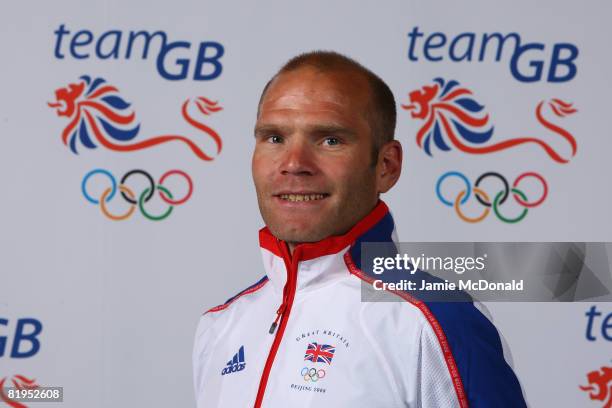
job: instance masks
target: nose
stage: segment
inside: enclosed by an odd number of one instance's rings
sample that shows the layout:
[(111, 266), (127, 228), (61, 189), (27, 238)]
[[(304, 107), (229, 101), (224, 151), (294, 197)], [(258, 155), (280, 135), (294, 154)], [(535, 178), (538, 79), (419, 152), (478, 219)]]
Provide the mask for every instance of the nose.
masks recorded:
[(295, 138), (287, 145), (280, 169), (282, 175), (293, 175), (302, 176), (313, 175), (315, 172), (315, 164), (314, 157), (311, 146), (305, 141), (300, 138)]

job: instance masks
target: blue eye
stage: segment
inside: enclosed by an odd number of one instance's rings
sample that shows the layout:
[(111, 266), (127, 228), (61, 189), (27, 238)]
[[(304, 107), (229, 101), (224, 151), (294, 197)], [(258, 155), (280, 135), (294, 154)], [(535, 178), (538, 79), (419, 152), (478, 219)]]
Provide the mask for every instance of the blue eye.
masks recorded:
[(335, 146), (340, 144), (340, 140), (338, 138), (334, 137), (327, 137), (326, 139), (325, 137), (324, 143), (328, 145), (329, 146)]
[(271, 135), (273, 136), (268, 137), (268, 141), (271, 143), (275, 144), (282, 143), (283, 140), (281, 136), (275, 135)]

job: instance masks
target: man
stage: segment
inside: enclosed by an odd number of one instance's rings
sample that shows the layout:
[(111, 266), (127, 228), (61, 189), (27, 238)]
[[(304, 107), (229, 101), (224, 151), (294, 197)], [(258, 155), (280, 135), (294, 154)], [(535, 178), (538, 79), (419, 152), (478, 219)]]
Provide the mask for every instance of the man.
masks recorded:
[(390, 242), (395, 231), (392, 217), (379, 195), (391, 189), (401, 175), (402, 147), (393, 137), (395, 128), (395, 100), (387, 85), (376, 75), (349, 58), (330, 52), (313, 52), (293, 58), (267, 84), (259, 101), (252, 169), (260, 211), (267, 226), (259, 236), (266, 277), (202, 316), (196, 335), (193, 358), (196, 396), (199, 407), (337, 407), (525, 407), (518, 380), (504, 360), (501, 344), (494, 326), (469, 303), (425, 303), (400, 293), (401, 302), (361, 302), (361, 284), (372, 279), (360, 269), (360, 242)]

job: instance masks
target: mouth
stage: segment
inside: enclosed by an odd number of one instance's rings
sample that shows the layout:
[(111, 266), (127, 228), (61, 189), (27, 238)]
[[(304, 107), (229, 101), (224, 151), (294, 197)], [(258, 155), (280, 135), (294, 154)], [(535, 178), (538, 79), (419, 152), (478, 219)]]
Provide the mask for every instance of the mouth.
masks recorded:
[(67, 109), (67, 104), (65, 101), (61, 100), (57, 100), (56, 102), (47, 102), (47, 105), (51, 108), (57, 109), (58, 114), (66, 113)]
[(299, 202), (312, 202), (319, 201), (323, 200), (330, 195), (326, 193), (300, 193), (290, 192), (292, 193), (287, 192), (287, 193), (284, 192), (279, 194), (275, 194), (274, 196), (282, 201), (294, 203)]
[(422, 114), (423, 110), (420, 106), (415, 103), (411, 103), (408, 105), (401, 105), (404, 110), (410, 111), (411, 117), (414, 118), (419, 118)]

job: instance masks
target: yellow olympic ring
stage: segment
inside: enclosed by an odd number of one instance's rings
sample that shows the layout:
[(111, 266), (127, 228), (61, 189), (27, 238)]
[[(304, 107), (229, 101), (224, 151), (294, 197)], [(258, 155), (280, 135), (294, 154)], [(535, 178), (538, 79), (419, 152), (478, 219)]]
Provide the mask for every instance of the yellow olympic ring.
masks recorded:
[[(454, 208), (459, 218), (465, 222), (476, 223), (481, 221), (489, 215), (490, 211), (494, 213), (500, 221), (507, 223), (516, 223), (524, 219), (528, 212), (529, 208), (539, 206), (546, 198), (548, 194), (548, 186), (546, 181), (539, 173), (533, 172), (525, 172), (518, 176), (511, 187), (505, 177), (499, 173), (490, 171), (485, 173), (478, 177), (473, 188), (467, 177), (461, 173), (456, 171), (448, 171), (441, 176), (437, 181), (435, 191), (438, 198), (443, 204)], [(452, 201), (444, 197), (441, 190), (441, 185), (446, 179), (452, 177), (461, 178), (467, 187)], [(528, 177), (537, 179), (542, 185), (543, 191), (537, 200), (529, 201), (525, 193), (517, 187), (521, 180)], [(473, 189), (474, 195), (479, 203), (486, 207), (483, 213), (476, 217), (469, 217), (462, 212), (460, 207), (470, 199)], [(489, 177), (493, 177), (501, 181), (503, 185), (503, 189), (492, 196), (494, 199), (490, 200), (487, 194), (479, 187), (481, 182)], [(503, 215), (500, 210), (501, 206), (507, 199), (510, 194), (516, 202), (524, 208), (519, 215), (513, 218), (509, 218)]]
[(320, 379), (324, 378), (326, 375), (325, 369), (321, 369), (317, 370), (316, 368), (312, 368), (308, 369), (309, 368), (305, 367), (301, 370), (301, 374), (306, 382), (310, 381), (315, 382), (316, 382)]
[[(100, 207), (104, 215), (109, 218), (116, 221), (124, 220), (129, 218), (133, 213), (136, 207), (135, 205), (131, 204), (129, 210), (125, 214), (121, 215), (115, 215), (110, 213), (106, 207), (106, 199), (112, 190), (109, 186), (103, 193), (100, 199)], [(119, 185), (120, 191), (124, 192), (130, 196), (134, 201), (136, 198), (134, 194), (128, 187), (123, 185)]]
[[(174, 206), (185, 203), (191, 196), (193, 192), (193, 183), (189, 175), (181, 170), (176, 169), (168, 171), (161, 177), (160, 182), (156, 185), (152, 177), (145, 170), (135, 169), (128, 172), (121, 178), (119, 185), (111, 173), (104, 169), (94, 169), (86, 174), (81, 183), (81, 190), (86, 200), (95, 205), (100, 204), (101, 212), (108, 218), (116, 221), (128, 219), (138, 207), (143, 215), (147, 220), (160, 221), (166, 219), (172, 212)], [(106, 176), (111, 181), (111, 188), (103, 191), (102, 196), (106, 200), (102, 204), (88, 193), (87, 188), (88, 182), (91, 177), (99, 174)], [(184, 197), (178, 199), (174, 199), (173, 194), (161, 184), (168, 176), (178, 175), (182, 176), (187, 180), (188, 190)], [(139, 174), (145, 177), (151, 186), (146, 188), (143, 193), (138, 196), (123, 183), (133, 174)], [(156, 190), (158, 190), (161, 199), (170, 206), (160, 215), (150, 214), (144, 206), (144, 203), (148, 202)], [(117, 192), (118, 189), (121, 193), (121, 196), (128, 202), (129, 208), (124, 214), (112, 214), (108, 208), (108, 202), (111, 201)]]
[[(481, 221), (489, 215), (490, 208), (486, 206), (484, 212), (480, 216), (472, 218), (468, 217), (461, 212), (460, 205), (462, 200), (467, 190), (462, 190), (458, 195), (455, 200), (454, 205), (455, 210), (457, 214), (463, 221), (471, 223), (476, 223)], [(483, 196), (488, 203), (490, 200), (489, 196), (481, 189), (477, 187), (473, 187), (473, 190), (475, 193)]]

